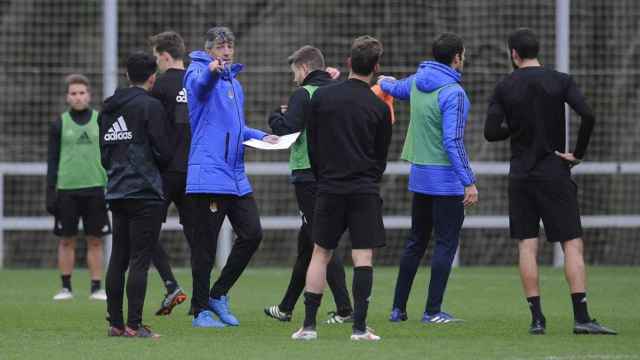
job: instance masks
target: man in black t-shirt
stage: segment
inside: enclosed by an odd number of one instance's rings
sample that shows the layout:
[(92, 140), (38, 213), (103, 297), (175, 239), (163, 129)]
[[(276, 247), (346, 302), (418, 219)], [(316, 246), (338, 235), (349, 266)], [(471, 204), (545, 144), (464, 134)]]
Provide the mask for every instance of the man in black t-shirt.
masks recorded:
[[(162, 74), (157, 79), (151, 91), (151, 95), (160, 100), (164, 107), (167, 114), (166, 118), (170, 144), (174, 151), (172, 159), (167, 168), (161, 172), (165, 197), (164, 220), (166, 221), (167, 212), (172, 201), (178, 210), (180, 222), (183, 227), (184, 234), (191, 249), (190, 205), (189, 199), (185, 194), (187, 164), (190, 145), (190, 131), (186, 92), (183, 86), (185, 46), (183, 40), (180, 35), (172, 31), (167, 31), (155, 35), (150, 38), (150, 44), (153, 50), (159, 70)], [(166, 288), (167, 292), (156, 315), (169, 315), (175, 306), (185, 301), (187, 297), (179, 286), (172, 272), (167, 254), (159, 241), (153, 256), (153, 262), (159, 273)]]
[[(509, 180), (509, 213), (511, 237), (519, 240), (519, 267), (524, 290), (532, 315), (532, 322), (529, 330), (530, 334), (545, 334), (546, 322), (541, 309), (538, 276), (537, 258), (539, 223), (542, 219), (548, 242), (561, 242), (565, 257), (565, 273), (571, 292), (575, 323), (573, 331), (577, 334), (616, 334), (616, 332), (600, 325), (589, 316), (587, 309), (586, 286), (586, 276), (583, 253), (582, 231), (577, 196), (577, 186), (571, 178), (571, 167), (580, 163), (585, 153), (595, 121), (593, 113), (577, 86), (569, 75), (542, 67), (537, 59), (539, 44), (537, 36), (530, 29), (519, 29), (510, 35), (508, 45), (515, 70), (497, 85), (489, 106), (485, 127), (485, 136), (488, 141), (511, 139), (511, 158)], [(569, 153), (565, 143), (565, 102), (582, 117), (575, 150)]]
[[(294, 188), (302, 223), (298, 236), (298, 250), (296, 260), (286, 292), (280, 304), (267, 307), (264, 311), (266, 315), (281, 321), (290, 321), (297, 301), (304, 289), (307, 270), (313, 250), (312, 230), (315, 205), (315, 196), (317, 191), (315, 178), (310, 167), (307, 145), (306, 124), (304, 111), (316, 90), (320, 87), (334, 84), (333, 75), (339, 76), (337, 69), (326, 68), (323, 54), (318, 48), (307, 45), (295, 51), (288, 59), (294, 77), (294, 81), (299, 87), (290, 97), (287, 105), (281, 106), (269, 116), (269, 124), (274, 134), (280, 136), (298, 132), (302, 132), (291, 149), (289, 167), (292, 172), (290, 178)], [(339, 324), (352, 321), (352, 307), (346, 284), (344, 267), (340, 256), (333, 256), (327, 267), (327, 282), (333, 294), (336, 305), (336, 312), (331, 312), (327, 324)]]
[(378, 62), (382, 53), (382, 44), (371, 36), (362, 36), (353, 41), (349, 61), (350, 73), (347, 81), (317, 89), (308, 106), (307, 127), (308, 146), (311, 168), (317, 180), (317, 190), (312, 237), (315, 245), (306, 278), (305, 299), (305, 318), (303, 326), (291, 336), (295, 340), (312, 340), (317, 339), (316, 318), (326, 280), (327, 266), (342, 234), (349, 228), (354, 266), (353, 285), (352, 290), (354, 301), (352, 340), (371, 341), (381, 340), (366, 325), (366, 318), (373, 277), (372, 258), (374, 248), (385, 246), (385, 232), (382, 220), (382, 200), (380, 196), (379, 182), (386, 167), (386, 160), (391, 137), (391, 115), (388, 106), (372, 92), (369, 85), (374, 74), (379, 68)]

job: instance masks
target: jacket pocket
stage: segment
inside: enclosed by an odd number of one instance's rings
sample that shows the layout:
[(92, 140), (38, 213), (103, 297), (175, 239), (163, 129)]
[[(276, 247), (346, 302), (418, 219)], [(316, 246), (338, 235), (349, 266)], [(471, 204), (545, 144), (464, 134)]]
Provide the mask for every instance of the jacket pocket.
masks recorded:
[(226, 133), (225, 142), (225, 147), (224, 158), (225, 162), (228, 162), (229, 145), (230, 137), (230, 133), (228, 132)]

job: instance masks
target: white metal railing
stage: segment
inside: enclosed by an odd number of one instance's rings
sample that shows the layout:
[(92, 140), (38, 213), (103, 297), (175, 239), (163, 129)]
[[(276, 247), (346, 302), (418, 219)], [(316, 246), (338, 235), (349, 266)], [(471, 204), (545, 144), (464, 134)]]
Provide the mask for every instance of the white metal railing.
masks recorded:
[[(52, 229), (53, 221), (51, 216), (37, 217), (4, 217), (4, 175), (19, 175), (42, 176), (46, 175), (46, 163), (0, 163), (0, 269), (4, 261), (4, 231), (46, 230)], [(635, 228), (640, 227), (640, 214), (626, 214), (619, 215), (583, 216), (582, 223), (584, 228)], [(574, 174), (640, 174), (640, 162), (599, 162), (582, 164), (574, 169)], [(263, 176), (285, 176), (289, 174), (287, 162), (255, 162), (245, 164), (248, 175)], [(463, 227), (469, 229), (498, 228), (508, 228), (508, 216), (484, 216), (478, 215), (466, 217)], [(261, 218), (262, 227), (267, 230), (282, 229), (296, 229), (301, 225), (299, 216), (267, 216)], [(218, 266), (223, 266), (230, 251), (233, 238), (233, 233), (229, 223), (225, 222), (220, 233), (217, 262)], [(477, 175), (507, 175), (509, 166), (507, 162), (472, 162), (471, 166)], [(386, 229), (409, 229), (411, 225), (410, 216), (384, 216), (384, 222)], [(390, 162), (387, 167), (386, 175), (407, 175), (409, 171), (409, 164), (402, 162)], [(182, 230), (177, 218), (171, 216), (163, 226), (163, 230)], [(109, 253), (110, 244), (107, 240), (105, 253)], [(556, 254), (561, 259), (561, 250), (556, 249)]]

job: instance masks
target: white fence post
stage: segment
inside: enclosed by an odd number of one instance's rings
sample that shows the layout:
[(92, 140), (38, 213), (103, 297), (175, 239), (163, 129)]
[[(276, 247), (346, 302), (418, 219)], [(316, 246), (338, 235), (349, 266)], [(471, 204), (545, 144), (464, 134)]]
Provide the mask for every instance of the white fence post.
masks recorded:
[(216, 267), (221, 270), (225, 265), (231, 251), (233, 240), (233, 230), (230, 223), (228, 219), (225, 219), (222, 225), (218, 238), (216, 256)]
[[(561, 72), (568, 73), (570, 61), (569, 54), (570, 36), (570, 0), (556, 0), (556, 12), (555, 16), (556, 32), (556, 69)], [(560, 267), (564, 265), (564, 255), (560, 243), (555, 243), (553, 253), (553, 267)], [(565, 152), (570, 152), (570, 114), (568, 106), (565, 104)]]
[(103, 98), (111, 96), (117, 88), (118, 78), (118, 0), (103, 0), (102, 13), (102, 25), (103, 33), (102, 37), (103, 59)]
[(4, 197), (3, 199), (4, 191), (4, 173), (0, 171), (0, 269), (4, 268)]

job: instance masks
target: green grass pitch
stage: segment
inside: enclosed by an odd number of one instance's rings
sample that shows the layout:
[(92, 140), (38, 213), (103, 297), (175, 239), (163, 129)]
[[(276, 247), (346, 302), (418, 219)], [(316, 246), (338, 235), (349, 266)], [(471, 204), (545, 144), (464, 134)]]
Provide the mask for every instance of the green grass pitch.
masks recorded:
[[(425, 298), (428, 270), (422, 268), (417, 277), (409, 305), (409, 321), (399, 324), (388, 323), (388, 318), (397, 268), (377, 268), (374, 274), (374, 290), (369, 311), (369, 323), (383, 339), (380, 343), (354, 343), (349, 340), (350, 325), (319, 325), (319, 340), (312, 342), (293, 342), (289, 337), (302, 322), (303, 306), (299, 300), (292, 323), (278, 322), (263, 315), (263, 307), (279, 301), (289, 277), (289, 268), (248, 268), (230, 294), (231, 307), (241, 321), (239, 328), (214, 329), (191, 329), (191, 318), (186, 315), (188, 308), (186, 303), (177, 307), (169, 318), (153, 316), (163, 291), (156, 271), (151, 269), (145, 309), (145, 322), (163, 336), (159, 341), (106, 337), (105, 303), (88, 301), (88, 274), (78, 270), (73, 277), (75, 300), (55, 304), (51, 298), (59, 287), (59, 276), (55, 270), (0, 270), (0, 359), (223, 359), (227, 360), (260, 359), (398, 359), (540, 359), (551, 360), (584, 359), (640, 359), (640, 267), (590, 267), (589, 272), (589, 303), (592, 316), (621, 333), (617, 336), (576, 336), (572, 334), (572, 314), (569, 296), (561, 269), (544, 268), (541, 274), (543, 307), (548, 323), (547, 335), (534, 337), (527, 334), (529, 312), (523, 299), (516, 268), (454, 268), (445, 299), (444, 309), (467, 321), (463, 323), (436, 326), (420, 324)], [(183, 269), (177, 271), (179, 282), (190, 291), (190, 271)], [(326, 291), (319, 319), (333, 308), (331, 294)]]

